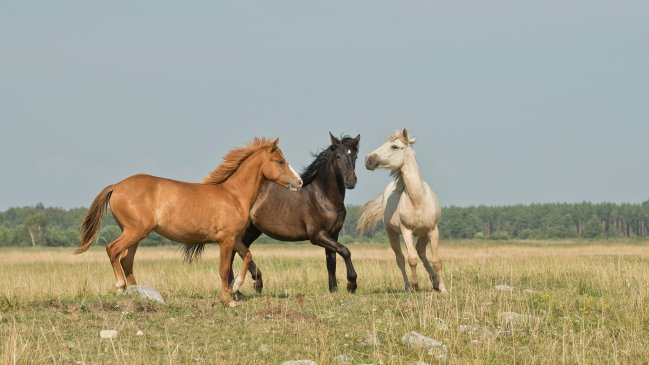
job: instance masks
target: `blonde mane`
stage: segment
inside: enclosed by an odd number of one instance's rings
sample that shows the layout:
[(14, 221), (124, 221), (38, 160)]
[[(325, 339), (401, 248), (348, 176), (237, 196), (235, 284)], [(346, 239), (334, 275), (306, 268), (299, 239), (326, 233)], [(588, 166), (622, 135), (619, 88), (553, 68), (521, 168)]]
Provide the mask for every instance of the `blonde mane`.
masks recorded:
[(397, 141), (395, 140), (399, 140), (402, 142), (407, 145), (411, 145), (415, 143), (415, 138), (410, 136), (407, 140), (404, 136), (401, 131), (397, 130), (391, 134), (388, 138), (387, 140), (390, 142)]
[(218, 184), (222, 183), (230, 177), (239, 167), (245, 160), (258, 151), (268, 146), (275, 141), (263, 138), (254, 138), (247, 146), (233, 149), (226, 154), (223, 158), (223, 162), (205, 178), (200, 182), (203, 184)]

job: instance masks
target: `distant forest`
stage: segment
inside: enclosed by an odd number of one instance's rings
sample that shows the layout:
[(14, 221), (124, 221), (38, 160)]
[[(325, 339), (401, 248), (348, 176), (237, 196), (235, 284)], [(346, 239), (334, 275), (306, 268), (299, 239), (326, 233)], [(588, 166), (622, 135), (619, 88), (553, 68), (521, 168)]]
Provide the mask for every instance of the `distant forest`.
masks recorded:
[[(592, 203), (560, 204), (555, 203), (505, 206), (481, 206), (461, 207), (451, 206), (444, 208), (440, 225), (441, 239), (485, 239), (494, 240), (517, 239), (598, 239), (621, 238), (640, 238), (649, 236), (649, 200), (639, 204)], [(79, 227), (86, 213), (86, 208), (63, 209), (38, 205), (31, 207), (12, 208), (0, 213), (0, 246), (50, 246), (54, 247), (69, 246), (77, 246), (79, 241)], [(384, 242), (388, 241), (381, 223), (369, 234), (361, 235), (355, 227), (360, 211), (360, 206), (348, 204), (346, 219), (340, 237), (342, 243), (377, 241)], [(111, 214), (107, 214), (102, 225), (99, 240), (100, 246), (118, 237), (120, 231)], [(140, 243), (145, 246), (173, 244), (173, 242), (153, 233)], [(263, 236), (257, 241), (265, 243), (274, 241), (270, 238)]]

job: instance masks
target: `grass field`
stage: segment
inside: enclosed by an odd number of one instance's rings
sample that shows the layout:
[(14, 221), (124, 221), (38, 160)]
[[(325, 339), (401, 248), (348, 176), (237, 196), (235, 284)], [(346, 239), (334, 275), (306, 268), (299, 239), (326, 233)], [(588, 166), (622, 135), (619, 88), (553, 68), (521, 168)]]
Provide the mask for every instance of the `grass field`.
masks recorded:
[[(139, 283), (157, 288), (167, 301), (164, 305), (113, 293), (114, 276), (101, 246), (79, 256), (71, 255), (72, 249), (0, 249), (0, 363), (115, 364), (157, 363), (277, 364), (291, 359), (310, 359), (320, 364), (337, 364), (340, 354), (354, 359), (351, 363), (402, 364), (417, 362), (462, 364), (503, 363), (649, 363), (649, 243), (598, 242), (588, 243), (441, 241), (441, 252), (449, 294), (430, 293), (430, 283), (419, 264), (419, 278), (424, 290), (416, 293), (406, 293), (389, 245), (369, 244), (349, 245), (358, 275), (359, 288), (356, 294), (345, 293), (344, 263), (338, 260), (339, 293), (329, 295), (323, 249), (309, 245), (253, 245), (253, 255), (264, 275), (264, 294), (254, 295), (249, 275), (242, 291), (248, 296), (234, 309), (224, 307), (218, 300), (217, 247), (208, 247), (202, 261), (191, 265), (182, 263), (180, 252), (173, 248), (141, 248), (136, 256), (135, 271)], [(408, 348), (401, 343), (402, 336), (412, 330), (443, 342), (449, 350), (445, 360), (421, 350)], [(100, 329), (118, 329), (118, 336), (112, 340), (98, 338)], [(507, 320), (508, 312), (523, 314), (518, 320)], [(501, 284), (513, 287), (511, 292), (493, 289)]]

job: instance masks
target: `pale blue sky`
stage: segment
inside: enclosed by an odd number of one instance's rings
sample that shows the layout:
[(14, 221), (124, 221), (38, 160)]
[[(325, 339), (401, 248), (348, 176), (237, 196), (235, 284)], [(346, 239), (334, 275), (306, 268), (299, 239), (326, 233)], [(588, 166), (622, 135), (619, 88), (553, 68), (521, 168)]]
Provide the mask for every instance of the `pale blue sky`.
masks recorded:
[(444, 205), (499, 204), (590, 201), (639, 202), (649, 198), (649, 1), (371, 1), (201, 1), (183, 2), (141, 1), (117, 2), (61, 1), (53, 2), (7, 1), (0, 3), (0, 209), (43, 202), (46, 206), (86, 207), (104, 186), (140, 172), (194, 182), (204, 177), (230, 148), (245, 144), (252, 136), (280, 137), (280, 145), (296, 170), (312, 161), (309, 153), (329, 144), (328, 133), (362, 135), (357, 188), (348, 194), (347, 202), (361, 204), (378, 194), (390, 180), (387, 171), (367, 172), (361, 158), (380, 144), (391, 131), (407, 126), (418, 140), (416, 148), (422, 173)]

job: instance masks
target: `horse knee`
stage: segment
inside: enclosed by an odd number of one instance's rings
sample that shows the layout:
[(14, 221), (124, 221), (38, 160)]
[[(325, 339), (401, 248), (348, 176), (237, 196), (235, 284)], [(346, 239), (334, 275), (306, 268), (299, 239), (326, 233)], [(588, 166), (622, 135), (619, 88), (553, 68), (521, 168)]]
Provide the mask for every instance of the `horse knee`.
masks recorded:
[(442, 262), (440, 261), (434, 261), (433, 260), (432, 265), (436, 272), (441, 272), (442, 270)]
[(418, 258), (414, 256), (409, 256), (408, 258), (408, 262), (411, 267), (415, 267), (418, 263)]
[(340, 255), (344, 258), (351, 258), (351, 253), (349, 249), (347, 247), (343, 246), (340, 250)]

